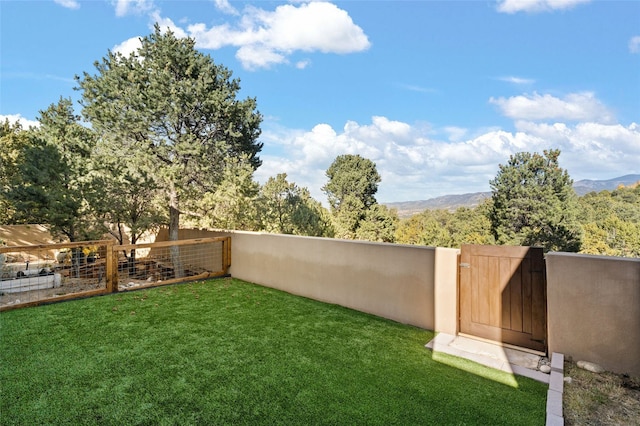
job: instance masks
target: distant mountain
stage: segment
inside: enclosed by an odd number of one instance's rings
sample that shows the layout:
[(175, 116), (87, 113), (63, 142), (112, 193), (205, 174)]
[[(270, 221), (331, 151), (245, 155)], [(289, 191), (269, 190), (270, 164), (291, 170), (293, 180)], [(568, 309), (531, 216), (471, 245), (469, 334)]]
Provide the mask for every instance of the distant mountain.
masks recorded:
[(384, 204), (389, 207), (397, 210), (400, 218), (405, 218), (410, 217), (415, 214), (420, 213), (427, 209), (433, 210), (440, 209), (453, 211), (460, 207), (475, 207), (481, 203), (484, 199), (491, 196), (491, 192), (480, 192), (476, 193), (472, 193), (453, 195), (447, 195), (425, 200), (388, 203)]
[(593, 191), (598, 192), (605, 190), (612, 190), (621, 185), (629, 185), (640, 181), (640, 174), (630, 174), (627, 175), (607, 180), (582, 180), (574, 182), (573, 188), (579, 196), (581, 196)]
[[(463, 194), (442, 196), (425, 200), (400, 202), (384, 203), (387, 207), (397, 209), (399, 218), (407, 218), (422, 212), (427, 209), (435, 210), (438, 209), (453, 211), (460, 207), (467, 207), (472, 208), (477, 206), (486, 198), (491, 197), (491, 192), (478, 192)], [(607, 180), (582, 180), (574, 182), (573, 188), (579, 196), (586, 194), (593, 191), (612, 190), (621, 185), (629, 185), (640, 181), (640, 175), (636, 174), (631, 174)]]

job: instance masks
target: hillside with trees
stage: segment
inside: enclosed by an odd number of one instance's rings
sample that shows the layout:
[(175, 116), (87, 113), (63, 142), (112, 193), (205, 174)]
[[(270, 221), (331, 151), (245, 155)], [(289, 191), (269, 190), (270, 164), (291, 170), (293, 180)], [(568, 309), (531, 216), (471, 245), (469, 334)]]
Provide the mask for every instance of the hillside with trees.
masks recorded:
[(640, 257), (640, 185), (634, 184), (578, 196), (568, 172), (558, 166), (559, 150), (512, 155), (490, 182), (491, 193), (475, 199), (473, 207), (425, 209), (401, 221), (396, 210), (375, 200), (381, 177), (374, 162), (357, 154), (338, 155), (326, 171), (327, 182), (322, 189), (327, 197), (328, 209), (310, 195), (309, 189), (290, 181), (284, 172), (271, 177), (262, 185), (254, 180), (254, 172), (261, 164), (260, 122), (256, 98), (237, 99), (241, 84), (227, 68), (197, 51), (193, 40), (161, 32), (157, 26), (152, 34), (142, 39), (142, 48), (128, 56), (110, 52), (95, 64), (96, 73), (76, 78), (81, 96), (81, 116), (75, 112), (70, 98), (61, 98), (39, 113), (39, 126), (24, 129), (18, 124), (0, 123), (0, 224), (45, 224), (54, 236), (72, 241), (92, 239), (109, 232), (121, 242), (135, 242), (146, 232), (166, 225), (174, 241), (180, 226), (230, 229), (456, 248), (464, 244), (539, 245), (549, 250), (632, 257)]

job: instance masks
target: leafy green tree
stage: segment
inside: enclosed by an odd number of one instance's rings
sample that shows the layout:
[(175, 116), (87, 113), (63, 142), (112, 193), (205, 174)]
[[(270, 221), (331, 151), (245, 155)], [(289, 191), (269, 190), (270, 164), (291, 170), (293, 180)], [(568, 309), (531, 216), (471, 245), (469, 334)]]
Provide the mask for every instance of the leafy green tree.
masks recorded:
[(0, 126), (0, 224), (16, 224), (18, 219), (16, 217), (17, 212), (9, 194), (15, 182), (20, 180), (19, 173), (19, 162), (22, 158), (21, 154), (31, 142), (30, 133), (23, 130), (19, 122), (12, 124), (6, 119)]
[(307, 188), (301, 188), (292, 182), (288, 182), (286, 173), (281, 173), (274, 177), (270, 177), (260, 190), (259, 207), (262, 224), (261, 228), (269, 232), (288, 234), (316, 236), (334, 236), (330, 217), (324, 208), (312, 198)]
[(94, 133), (80, 123), (80, 118), (74, 114), (71, 100), (61, 98), (59, 102), (42, 111), (39, 118), (40, 128), (27, 131), (20, 147), (10, 186), (5, 195), (14, 207), (16, 221), (23, 223), (40, 223), (48, 225), (53, 235), (58, 236), (64, 235), (71, 241), (95, 238), (102, 230), (98, 224), (91, 206), (95, 197), (93, 176), (90, 172), (90, 156), (95, 143)]
[[(168, 208), (170, 240), (177, 240), (181, 212), (198, 209), (200, 200), (204, 194), (215, 191), (225, 175), (225, 163), (231, 157), (245, 155), (254, 170), (261, 164), (257, 154), (262, 150), (262, 144), (257, 142), (262, 117), (256, 110), (255, 98), (235, 99), (240, 89), (239, 79), (231, 79), (232, 72), (195, 49), (195, 41), (190, 38), (178, 38), (170, 31), (162, 33), (157, 23), (152, 34), (141, 39), (141, 47), (128, 57), (111, 51), (99, 62), (94, 63), (98, 74), (84, 73), (83, 77), (76, 77), (82, 94), (83, 114), (101, 136), (114, 137), (126, 150), (128, 159), (132, 165), (152, 176), (162, 193)], [(172, 257), (176, 276), (182, 276), (178, 247), (172, 247)]]
[(366, 212), (356, 231), (356, 239), (377, 242), (386, 242), (391, 243), (395, 242), (395, 234), (398, 226), (399, 220), (397, 215), (397, 211), (390, 209), (386, 206), (379, 204), (373, 204)]
[(580, 250), (581, 238), (581, 229), (577, 221), (577, 198), (572, 187), (572, 181), (566, 170), (560, 168), (558, 162), (560, 150), (545, 150), (543, 155), (524, 152), (512, 155), (506, 165), (500, 165), (498, 174), (490, 183), (492, 191), (492, 207), (489, 213), (492, 232), (498, 244), (542, 246), (546, 250), (578, 252)]
[[(340, 211), (343, 203), (347, 197), (353, 197), (360, 201), (364, 211), (372, 205), (376, 203), (375, 195), (378, 188), (378, 184), (381, 180), (375, 165), (371, 160), (364, 158), (359, 155), (341, 155), (336, 158), (326, 172), (326, 175), (329, 180), (327, 184), (322, 188), (327, 195), (330, 206), (333, 213)], [(353, 200), (349, 200), (350, 205), (355, 204)]]
[[(365, 218), (369, 209), (377, 203), (375, 197), (381, 178), (377, 171), (375, 163), (358, 155), (341, 155), (336, 158), (326, 172), (328, 182), (322, 189), (327, 196), (335, 224), (336, 237), (340, 238), (351, 239), (357, 238), (357, 231), (361, 223)], [(366, 231), (371, 236), (371, 228)], [(370, 228), (374, 220), (366, 227)]]
[(459, 248), (464, 244), (468, 244), (491, 245), (496, 243), (491, 233), (491, 225), (487, 213), (491, 207), (490, 200), (485, 200), (485, 202), (475, 208), (459, 207), (453, 214), (447, 224), (447, 228), (451, 237), (451, 247)]
[(640, 257), (640, 185), (633, 185), (629, 187), (622, 187), (612, 191), (590, 192), (579, 199), (580, 209), (579, 218), (584, 230), (584, 238), (581, 251), (582, 253), (630, 257)]
[(241, 158), (229, 158), (224, 167), (223, 179), (214, 192), (209, 192), (204, 195), (196, 212), (190, 214), (191, 216), (188, 220), (189, 224), (201, 227), (253, 231), (259, 228), (257, 201), (259, 189), (259, 184), (253, 180), (253, 167)]
[(450, 221), (452, 214), (445, 210), (425, 210), (424, 212), (414, 215), (410, 218), (402, 221), (396, 233), (396, 239), (398, 243), (420, 245), (446, 247), (451, 247), (452, 243), (452, 239), (446, 224)]
[[(119, 244), (136, 244), (141, 237), (149, 231), (157, 228), (166, 222), (166, 217), (160, 203), (159, 192), (155, 182), (145, 171), (136, 169), (126, 162), (126, 157), (119, 155), (113, 155), (113, 151), (104, 152), (98, 149), (91, 158), (94, 169), (96, 188), (96, 195), (93, 208), (109, 233), (116, 238)], [(130, 273), (134, 273), (135, 268), (136, 250), (132, 249), (128, 252), (123, 252), (128, 261)]]
[(490, 245), (494, 243), (490, 228), (490, 223), (485, 213), (490, 207), (490, 202), (486, 202), (475, 208), (460, 207), (453, 213), (446, 210), (427, 210), (402, 221), (396, 234), (398, 243), (458, 248), (463, 244), (479, 244)]
[(333, 210), (332, 217), (334, 225), (336, 238), (347, 239), (355, 239), (358, 227), (366, 214), (366, 207), (361, 199), (354, 195), (348, 194), (341, 200), (339, 210)]

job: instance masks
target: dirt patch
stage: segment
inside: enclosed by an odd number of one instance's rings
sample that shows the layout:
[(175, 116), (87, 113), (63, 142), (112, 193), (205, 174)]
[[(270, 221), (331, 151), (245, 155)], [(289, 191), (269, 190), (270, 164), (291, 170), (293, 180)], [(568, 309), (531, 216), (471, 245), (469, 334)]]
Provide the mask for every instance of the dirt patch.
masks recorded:
[(569, 383), (565, 380), (563, 400), (563, 412), (566, 425), (640, 425), (640, 378), (606, 372), (598, 374), (578, 368), (576, 364), (569, 360), (564, 363), (564, 376), (572, 378)]

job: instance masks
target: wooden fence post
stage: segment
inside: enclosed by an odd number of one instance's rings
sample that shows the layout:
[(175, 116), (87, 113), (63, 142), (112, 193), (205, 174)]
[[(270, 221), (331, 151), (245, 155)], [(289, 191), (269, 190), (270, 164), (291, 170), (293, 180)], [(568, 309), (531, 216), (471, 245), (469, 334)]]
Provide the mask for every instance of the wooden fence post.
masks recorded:
[(106, 275), (106, 289), (108, 293), (113, 293), (118, 291), (117, 260), (117, 254), (114, 250), (114, 241), (110, 241), (107, 245), (107, 253), (105, 261)]
[(231, 266), (231, 238), (232, 237), (228, 236), (223, 240), (223, 263), (224, 275), (228, 274), (229, 267)]

